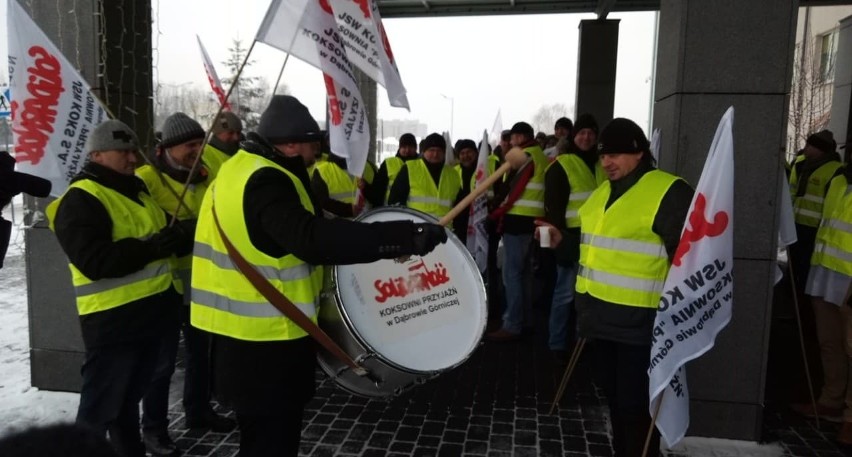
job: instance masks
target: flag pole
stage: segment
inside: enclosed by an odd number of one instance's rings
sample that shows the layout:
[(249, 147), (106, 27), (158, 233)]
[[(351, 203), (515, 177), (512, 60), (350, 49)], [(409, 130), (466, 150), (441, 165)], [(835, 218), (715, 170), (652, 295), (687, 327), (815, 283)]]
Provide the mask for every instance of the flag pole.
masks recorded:
[(559, 401), (561, 401), (564, 391), (577, 363), (586, 343), (586, 338), (579, 338), (576, 343), (568, 364), (566, 368), (548, 414), (551, 415), (553, 414)]
[[(196, 157), (191, 168), (189, 174), (179, 197), (179, 202), (178, 211), (185, 195), (189, 188), (190, 180), (201, 162), (201, 158), (205, 149), (214, 126), (215, 126), (215, 121), (224, 110), (224, 103), (220, 103), (217, 113), (213, 118), (214, 122), (212, 122), (205, 135), (202, 143), (200, 152)], [(248, 50), (245, 57), (238, 70), (224, 98), (224, 102), (227, 102), (233, 90), (237, 85), (239, 78), (249, 59), (257, 40), (255, 39)], [(177, 219), (177, 210), (169, 224), (173, 225)]]
[(665, 388), (660, 394), (658, 403), (656, 407), (653, 415), (651, 419), (649, 430), (648, 430), (643, 450), (642, 457), (647, 457), (648, 450), (655, 426), (657, 418), (659, 414), (664, 397), (665, 393)]
[[(298, 35), (298, 33), (294, 33), (289, 46), (287, 54), (281, 68), (274, 87), (273, 90), (273, 96), (276, 94), (278, 87), (283, 75), (284, 70), (290, 57), (293, 46)], [(304, 17), (304, 12), (299, 20), (296, 28), (299, 29), (301, 26), (302, 20)]]
[(787, 256), (788, 260), (787, 263), (790, 280), (793, 301), (798, 331), (800, 345), (805, 371), (809, 394), (814, 413), (817, 429), (820, 429), (819, 416), (817, 409), (817, 405), (814, 392), (804, 340), (801, 318), (799, 311), (800, 309), (798, 301), (798, 297), (792, 265), (792, 259), (790, 249), (786, 247)]

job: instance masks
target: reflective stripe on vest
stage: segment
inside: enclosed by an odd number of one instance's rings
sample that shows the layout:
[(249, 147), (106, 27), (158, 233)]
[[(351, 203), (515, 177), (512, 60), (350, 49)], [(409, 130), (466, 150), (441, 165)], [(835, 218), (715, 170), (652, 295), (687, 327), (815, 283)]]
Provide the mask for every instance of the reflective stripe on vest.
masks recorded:
[(345, 203), (353, 204), (355, 200), (356, 188), (357, 190), (355, 179), (334, 162), (327, 161), (317, 164), (316, 171), (326, 184), (329, 194), (329, 198)]
[[(106, 278), (94, 281), (88, 278), (73, 264), (69, 263), (79, 315), (85, 315), (111, 309), (167, 290), (173, 282), (174, 257), (152, 261), (138, 271), (119, 278)], [(138, 197), (142, 204), (136, 202), (116, 191), (88, 179), (83, 179), (70, 184), (68, 191), (75, 188), (89, 193), (101, 203), (112, 221), (112, 242), (129, 238), (146, 239), (166, 226), (165, 214), (147, 193), (139, 192)], [(49, 204), (46, 212), (50, 221), (50, 228), (54, 230), (55, 217), (64, 196)]]
[(834, 178), (829, 185), (822, 217), (822, 221), (816, 235), (814, 252), (811, 258), (811, 264), (819, 265), (845, 275), (852, 276), (852, 184), (848, 183), (844, 174)]
[(563, 168), (570, 187), (570, 191), (565, 211), (566, 227), (571, 228), (580, 227), (580, 220), (578, 214), (578, 210), (582, 206), (592, 193), (606, 178), (599, 161), (595, 164), (595, 173), (593, 174), (583, 159), (576, 154), (571, 153), (559, 155), (555, 161)]
[[(815, 228), (818, 227), (822, 214), (825, 193), (829, 183), (835, 173), (842, 165), (839, 161), (831, 161), (822, 165), (811, 173), (806, 186), (804, 195), (796, 197), (797, 188), (793, 190), (793, 205), (795, 223)], [(791, 182), (798, 182), (797, 174), (791, 177)]]
[(657, 307), (669, 268), (669, 262), (663, 241), (652, 229), (653, 223), (664, 195), (678, 178), (662, 171), (652, 170), (641, 177), (639, 181), (611, 204), (609, 208), (605, 208), (611, 192), (610, 182), (606, 182), (593, 192), (578, 212), (581, 222), (580, 269), (575, 289), (580, 293), (585, 293), (607, 302), (629, 306), (652, 308)]
[(458, 173), (454, 171), (452, 167), (444, 166), (441, 172), (438, 187), (435, 183), (423, 159), (417, 159), (406, 162), (405, 166), (408, 170), (409, 186), (410, 186), (407, 206), (439, 218), (448, 213), (461, 188), (461, 181)]
[(317, 306), (322, 285), (322, 267), (313, 267), (291, 254), (280, 258), (268, 256), (253, 246), (245, 224), (243, 203), (245, 185), (254, 173), (262, 169), (270, 168), (280, 171), (283, 179), (291, 179), (303, 207), (315, 215), (315, 210), (301, 181), (284, 168), (261, 156), (241, 150), (224, 164), (217, 179), (204, 199), (196, 231), (196, 242), (193, 258), (191, 325), (210, 332), (248, 341), (292, 340), (306, 336), (306, 332), (275, 309), (232, 263), (212, 217), (212, 207), (214, 203), (223, 229), (237, 250), (251, 264), (279, 291), (315, 322), (317, 317)]
[(534, 166), (533, 174), (520, 196), (514, 203), (507, 213), (508, 214), (533, 217), (544, 217), (544, 191), (545, 171), (550, 161), (537, 144), (524, 149), (525, 152), (530, 155), (532, 159), (532, 163), (526, 166)]

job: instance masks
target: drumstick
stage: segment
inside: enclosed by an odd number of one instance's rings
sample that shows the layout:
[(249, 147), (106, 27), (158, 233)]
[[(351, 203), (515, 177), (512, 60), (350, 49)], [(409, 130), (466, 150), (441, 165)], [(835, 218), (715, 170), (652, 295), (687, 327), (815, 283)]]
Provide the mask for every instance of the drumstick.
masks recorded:
[(522, 149), (515, 147), (510, 150), (506, 155), (506, 162), (498, 168), (484, 181), (473, 190), (461, 201), (439, 220), (439, 225), (446, 226), (452, 222), (454, 218), (464, 210), (478, 197), (488, 190), (492, 185), (512, 168), (519, 168), (528, 160), (526, 154)]

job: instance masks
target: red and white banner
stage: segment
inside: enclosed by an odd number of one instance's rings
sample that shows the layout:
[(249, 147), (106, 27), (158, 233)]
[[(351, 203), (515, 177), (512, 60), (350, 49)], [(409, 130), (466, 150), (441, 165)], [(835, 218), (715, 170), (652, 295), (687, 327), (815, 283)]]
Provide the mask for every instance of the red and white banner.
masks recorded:
[(333, 11), (326, 0), (273, 0), (257, 33), (256, 40), (277, 48), (319, 68), (323, 73), (328, 96), (330, 145), (332, 152), (347, 159), (348, 172), (355, 176), (361, 176), (366, 162), (370, 139), (370, 130), (364, 103), (356, 82), (343, 42), (338, 33)]
[[(470, 215), (468, 223), (466, 246), (476, 262), (480, 273), (484, 273), (487, 267), (488, 247), (488, 237), (485, 224), (488, 215), (487, 202), (487, 193), (482, 193), (470, 206)], [(475, 187), (480, 187), (488, 176), (488, 158), (489, 154), (488, 135), (484, 130), (482, 140), (479, 147), (479, 153), (475, 175)]]
[(684, 364), (702, 355), (713, 347), (716, 335), (730, 322), (732, 311), (733, 287), (733, 228), (734, 161), (732, 129), (735, 111), (732, 106), (724, 114), (717, 129), (697, 187), (661, 297), (653, 331), (653, 341), (648, 372), (649, 376), (650, 413), (654, 415), (658, 402), (662, 401), (656, 425), (669, 448), (684, 438), (689, 424), (689, 399)]
[(223, 88), (214, 66), (205, 48), (198, 35), (196, 35), (199, 46), (202, 56), (204, 66), (207, 77), (213, 91), (224, 110), (228, 111), (232, 110), (226, 97), (227, 95)]
[(390, 106), (410, 109), (406, 94), (394, 56), (375, 1), (371, 0), (324, 0), (330, 4), (334, 12), (338, 27), (339, 36), (342, 40), (348, 56), (351, 62), (368, 76), (386, 89)]
[(18, 170), (47, 179), (52, 183), (51, 195), (58, 196), (64, 193), (72, 177), (77, 174), (86, 161), (85, 143), (93, 128), (107, 118), (106, 111), (92, 92), (88, 84), (15, 0), (8, 1), (7, 19), (8, 33), (8, 52), (14, 150)]

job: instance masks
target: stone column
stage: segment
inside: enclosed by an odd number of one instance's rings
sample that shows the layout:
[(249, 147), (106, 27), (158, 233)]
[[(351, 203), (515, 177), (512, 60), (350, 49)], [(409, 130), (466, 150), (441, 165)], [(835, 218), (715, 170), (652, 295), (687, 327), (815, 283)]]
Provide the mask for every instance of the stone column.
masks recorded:
[(574, 119), (581, 113), (592, 113), (602, 129), (612, 118), (615, 92), (617, 53), (618, 42), (619, 20), (581, 20), (579, 27), (579, 43), (577, 71), (577, 81)]
[[(97, 0), (77, 0), (72, 9), (66, 2), (55, 0), (33, 0), (24, 6), (39, 26), (90, 84), (98, 96), (116, 116), (136, 130), (144, 146), (152, 136), (151, 20), (150, 1), (109, 1), (103, 5)], [(48, 228), (43, 216), (44, 208), (51, 200), (26, 197), (25, 204), (28, 210), (25, 222), (30, 228), (25, 231), (31, 360), (31, 381), (33, 386), (46, 390), (79, 391), (81, 382), (80, 369), (83, 359), (83, 347), (67, 261), (54, 235)]]
[(785, 177), (780, 166), (783, 155), (798, 1), (758, 0), (746, 2), (733, 0), (661, 0), (654, 115), (654, 126), (661, 129), (660, 168), (678, 174), (696, 186), (719, 119), (729, 106), (735, 106), (734, 139), (735, 154), (734, 285), (733, 319), (717, 338), (715, 348), (687, 366), (691, 404), (691, 422), (688, 435), (753, 440), (760, 439), (775, 265), (778, 218), (778, 192)]

